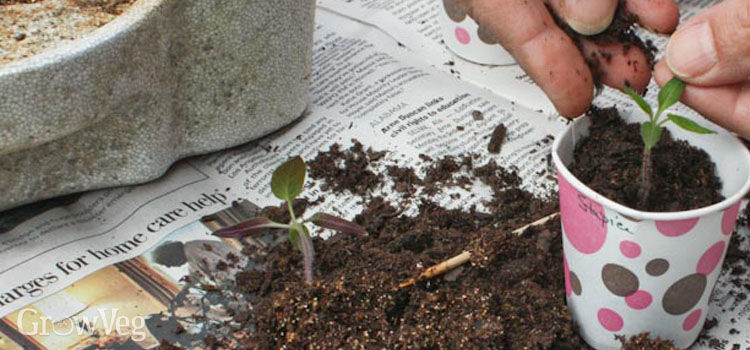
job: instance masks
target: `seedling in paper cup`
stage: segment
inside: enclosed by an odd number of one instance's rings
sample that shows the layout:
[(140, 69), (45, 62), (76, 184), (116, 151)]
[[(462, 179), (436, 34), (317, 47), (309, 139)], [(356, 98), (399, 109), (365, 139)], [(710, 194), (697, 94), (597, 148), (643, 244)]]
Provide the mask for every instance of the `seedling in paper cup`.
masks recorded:
[(638, 194), (639, 206), (645, 207), (651, 187), (652, 160), (651, 157), (652, 148), (660, 141), (663, 130), (665, 124), (670, 121), (685, 130), (699, 134), (712, 134), (716, 132), (706, 128), (685, 117), (671, 113), (666, 113), (666, 118), (662, 118), (662, 114), (670, 107), (678, 102), (685, 88), (685, 83), (677, 78), (673, 78), (659, 91), (658, 98), (658, 107), (655, 113), (647, 101), (632, 89), (625, 87), (625, 91), (649, 117), (649, 120), (643, 123), (641, 127), (641, 135), (644, 145), (643, 158), (640, 179), (641, 186)]
[(302, 192), (306, 174), (306, 165), (301, 157), (297, 156), (284, 163), (273, 172), (271, 183), (271, 190), (278, 199), (285, 201), (291, 218), (288, 223), (278, 223), (264, 217), (256, 217), (232, 226), (220, 229), (213, 235), (229, 238), (240, 238), (264, 233), (271, 229), (284, 229), (289, 231), (288, 238), (292, 245), (303, 254), (304, 273), (305, 281), (309, 283), (313, 280), (313, 263), (315, 254), (311, 235), (306, 223), (310, 222), (320, 227), (334, 230), (342, 233), (361, 234), (367, 234), (365, 229), (354, 223), (326, 213), (317, 213), (306, 219), (297, 218), (293, 209), (293, 202)]

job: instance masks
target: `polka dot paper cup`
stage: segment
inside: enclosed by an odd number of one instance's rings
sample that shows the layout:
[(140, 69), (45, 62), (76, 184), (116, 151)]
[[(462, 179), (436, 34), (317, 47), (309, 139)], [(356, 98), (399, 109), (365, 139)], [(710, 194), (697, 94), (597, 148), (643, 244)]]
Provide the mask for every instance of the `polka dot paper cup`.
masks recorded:
[(672, 135), (705, 150), (716, 163), (718, 175), (722, 181), (725, 200), (711, 206), (688, 211), (667, 213), (645, 212), (628, 208), (598, 194), (574, 177), (566, 166), (572, 163), (575, 142), (587, 134), (591, 122), (587, 116), (577, 120), (554, 141), (553, 159), (558, 171), (560, 206), (563, 236), (565, 284), (568, 306), (583, 338), (596, 349), (620, 349), (621, 344), (615, 340), (615, 335), (632, 336), (644, 332), (672, 341), (680, 348), (686, 348), (695, 341), (705, 321), (709, 299), (722, 265), (731, 234), (735, 226), (742, 197), (750, 188), (750, 153), (735, 137), (726, 133), (715, 135), (694, 135), (674, 127), (668, 127)]
[(441, 11), (440, 18), (444, 42), (450, 50), (459, 56), (467, 60), (477, 63), (489, 65), (505, 65), (514, 64), (515, 61), (511, 55), (499, 45), (497, 40), (493, 37), (491, 33), (484, 28), (479, 26), (474, 20), (469, 17), (459, 4), (461, 0), (442, 0), (443, 4), (443, 11)]

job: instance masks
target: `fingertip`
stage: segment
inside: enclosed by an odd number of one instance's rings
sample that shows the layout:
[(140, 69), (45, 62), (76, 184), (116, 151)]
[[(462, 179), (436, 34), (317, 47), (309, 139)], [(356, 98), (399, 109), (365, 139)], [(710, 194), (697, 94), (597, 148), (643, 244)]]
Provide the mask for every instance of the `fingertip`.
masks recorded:
[[(508, 32), (514, 34), (509, 37), (507, 41), (517, 44), (510, 49), (519, 64), (545, 93), (561, 115), (568, 118), (576, 117), (586, 112), (589, 108), (593, 99), (593, 81), (591, 72), (578, 48), (571, 38), (560, 27), (547, 25), (553, 21), (549, 14), (543, 16), (536, 11), (536, 16), (542, 16), (535, 22), (524, 21), (522, 25), (508, 26)], [(512, 0), (508, 3), (523, 3), (516, 0)], [(528, 2), (542, 5), (541, 2)], [(524, 30), (524, 26), (529, 27)]]
[(679, 23), (680, 16), (679, 13), (679, 8), (674, 0), (630, 0), (626, 2), (626, 11), (635, 15), (638, 17), (638, 21), (642, 26), (647, 28), (656, 33), (666, 34), (673, 33)]
[(657, 85), (662, 86), (674, 77), (674, 75), (664, 60), (660, 60), (662, 61), (657, 62), (654, 68), (653, 76), (655, 81)]
[(622, 90), (626, 86), (636, 91), (640, 92), (644, 92), (651, 79), (651, 70), (647, 56), (640, 48), (634, 47), (627, 48), (621, 43), (615, 43), (599, 45), (585, 39), (583, 45), (585, 56), (590, 60), (595, 60), (596, 64), (604, 73), (601, 79), (603, 84)]
[(575, 89), (570, 89), (564, 94), (554, 97), (550, 97), (557, 111), (565, 118), (572, 119), (584, 114), (588, 111), (593, 101), (594, 94), (593, 85), (588, 85), (588, 89), (586, 88), (586, 84)]
[(565, 0), (562, 4), (562, 16), (571, 28), (583, 35), (595, 35), (600, 33), (607, 29), (611, 23), (617, 8), (617, 0)]
[(587, 102), (574, 105), (559, 105), (555, 104), (556, 109), (560, 115), (567, 119), (573, 119), (582, 115), (587, 112), (591, 105), (592, 101)]

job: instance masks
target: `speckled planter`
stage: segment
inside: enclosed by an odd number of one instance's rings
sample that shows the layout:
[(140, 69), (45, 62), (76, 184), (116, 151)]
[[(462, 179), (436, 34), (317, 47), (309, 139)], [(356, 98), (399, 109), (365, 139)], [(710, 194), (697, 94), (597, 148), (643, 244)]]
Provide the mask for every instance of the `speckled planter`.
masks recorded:
[(35, 56), (0, 66), (0, 193), (0, 210), (36, 200), (91, 189), (149, 181), (162, 175), (173, 162), (183, 157), (217, 150), (253, 140), (285, 125), (300, 116), (307, 104), (315, 2), (311, 0), (138, 0), (129, 11), (90, 35)]

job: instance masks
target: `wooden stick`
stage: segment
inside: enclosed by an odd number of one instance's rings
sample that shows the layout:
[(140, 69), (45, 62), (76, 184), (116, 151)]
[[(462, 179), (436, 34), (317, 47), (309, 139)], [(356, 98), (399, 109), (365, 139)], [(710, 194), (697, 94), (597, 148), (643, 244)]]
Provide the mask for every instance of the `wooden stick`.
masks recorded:
[(471, 257), (471, 252), (465, 251), (460, 254), (442, 262), (429, 268), (424, 271), (417, 277), (413, 277), (406, 281), (399, 284), (399, 289), (410, 286), (420, 281), (434, 277), (445, 273), (448, 271), (469, 261)]
[[(471, 257), (471, 252), (467, 251), (463, 251), (462, 253), (426, 269), (419, 275), (399, 284), (398, 289), (400, 289), (414, 285), (415, 283), (441, 275), (469, 261)], [(519, 228), (512, 232), (519, 235), (525, 232), (528, 228), (542, 225), (553, 219), (558, 218), (559, 213), (555, 213)]]
[(559, 216), (559, 212), (556, 212), (552, 214), (542, 218), (529, 224), (519, 228), (512, 232), (519, 235), (524, 233), (528, 228), (543, 225)]

